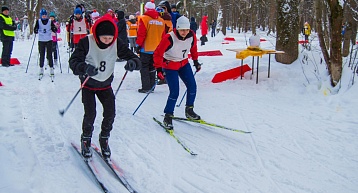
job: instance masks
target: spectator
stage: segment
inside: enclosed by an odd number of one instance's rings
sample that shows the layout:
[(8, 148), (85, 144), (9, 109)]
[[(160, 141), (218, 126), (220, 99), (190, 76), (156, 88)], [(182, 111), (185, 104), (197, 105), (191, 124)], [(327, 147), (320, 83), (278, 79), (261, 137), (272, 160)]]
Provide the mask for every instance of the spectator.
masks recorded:
[(201, 24), (201, 35), (202, 35), (200, 39), (201, 41), (201, 46), (204, 45), (206, 44), (204, 43), (208, 41), (206, 36), (208, 33), (208, 28), (207, 21), (208, 17), (206, 13), (205, 13), (202, 19)]
[(10, 60), (13, 48), (13, 43), (15, 36), (15, 34), (16, 26), (11, 17), (9, 17), (9, 8), (5, 6), (2, 7), (2, 12), (0, 15), (0, 33), (1, 39), (3, 46), (1, 58), (2, 62), (2, 66), (5, 67), (13, 66), (14, 65), (10, 64)]
[(216, 29), (217, 23), (213, 18), (211, 25), (211, 37), (215, 37), (215, 36)]
[(190, 28), (196, 35), (196, 32), (198, 28), (198, 26), (195, 20), (195, 17), (191, 17), (190, 21), (191, 19), (190, 24)]

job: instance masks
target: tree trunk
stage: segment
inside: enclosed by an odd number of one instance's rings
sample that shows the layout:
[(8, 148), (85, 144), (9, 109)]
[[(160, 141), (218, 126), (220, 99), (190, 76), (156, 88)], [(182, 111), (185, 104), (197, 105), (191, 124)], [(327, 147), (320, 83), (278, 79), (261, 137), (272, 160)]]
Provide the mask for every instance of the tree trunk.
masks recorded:
[(342, 38), (341, 31), (341, 27), (343, 19), (343, 9), (339, 2), (339, 0), (326, 0), (329, 6), (330, 10), (331, 13), (329, 17), (329, 21), (331, 25), (331, 47), (330, 51), (331, 61), (330, 65), (331, 83), (332, 86), (336, 86), (338, 83), (341, 77), (342, 73), (342, 56), (341, 47), (342, 43), (341, 42)]
[[(323, 5), (322, 1), (316, 1), (315, 5), (316, 11), (315, 11), (316, 13), (317, 31), (319, 43), (323, 56), (328, 68), (329, 68), (330, 59), (329, 56), (327, 47), (329, 46), (325, 40), (324, 36), (323, 27), (321, 26), (325, 26), (321, 18), (326, 16), (323, 13)], [(325, 30), (327, 30), (326, 28)]]
[(298, 57), (298, 33), (300, 32), (299, 27), (299, 21), (298, 8), (299, 2), (297, 1), (281, 0), (277, 0), (278, 13), (277, 20), (277, 33), (276, 46), (276, 50), (281, 50), (285, 52), (284, 54), (279, 54), (275, 55), (276, 61), (286, 64), (290, 64), (295, 61)]

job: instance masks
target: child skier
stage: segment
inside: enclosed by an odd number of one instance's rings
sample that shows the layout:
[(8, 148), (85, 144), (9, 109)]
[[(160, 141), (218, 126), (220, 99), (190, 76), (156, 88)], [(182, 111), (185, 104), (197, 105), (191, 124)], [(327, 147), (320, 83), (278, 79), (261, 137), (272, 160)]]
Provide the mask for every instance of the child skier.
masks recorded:
[(53, 76), (54, 74), (53, 62), (52, 57), (52, 41), (51, 32), (57, 33), (57, 29), (53, 21), (49, 20), (47, 16), (47, 12), (45, 9), (41, 9), (40, 14), (40, 19), (36, 21), (35, 27), (34, 28), (34, 32), (35, 34), (39, 34), (38, 39), (38, 44), (40, 56), (40, 59), (39, 63), (40, 69), (39, 76), (43, 76), (44, 71), (43, 66), (44, 68), (44, 61), (45, 51), (47, 54), (48, 65), (50, 66), (50, 75)]
[(111, 84), (113, 80), (114, 67), (117, 57), (128, 61), (124, 68), (129, 71), (140, 70), (141, 66), (141, 63), (139, 59), (128, 47), (126, 41), (125, 43), (118, 39), (118, 30), (116, 25), (113, 21), (111, 17), (104, 16), (96, 21), (93, 27), (93, 33), (80, 40), (77, 47), (71, 57), (69, 61), (70, 66), (74, 74), (79, 76), (82, 84), (88, 76), (90, 77), (82, 89), (82, 102), (84, 106), (84, 114), (82, 126), (81, 144), (82, 154), (85, 158), (93, 156), (90, 150), (91, 140), (96, 113), (96, 104), (95, 95), (103, 105), (103, 118), (99, 140), (103, 157), (105, 158), (109, 158), (111, 153), (108, 142), (115, 116), (115, 99)]
[(190, 119), (199, 120), (200, 116), (193, 111), (197, 88), (192, 70), (188, 60), (188, 54), (190, 50), (197, 73), (202, 68), (198, 61), (197, 42), (196, 36), (194, 32), (190, 30), (190, 24), (189, 19), (182, 15), (177, 21), (176, 28), (171, 32), (165, 35), (156, 49), (154, 53), (154, 65), (157, 71), (157, 75), (158, 79), (164, 79), (163, 72), (167, 73), (166, 74), (165, 78), (169, 87), (170, 94), (169, 94), (164, 111), (165, 115), (163, 123), (167, 130), (173, 130), (172, 117), (173, 117), (175, 105), (179, 94), (179, 76), (186, 86), (188, 94), (186, 100), (185, 116)]
[(56, 16), (55, 12), (52, 12), (48, 15), (50, 16), (50, 20), (54, 23), (57, 29), (57, 30), (56, 34), (55, 32), (50, 33), (52, 34), (52, 50), (54, 58), (54, 65), (57, 66), (58, 62), (58, 52), (57, 47), (58, 49), (58, 42), (57, 44), (58, 39), (57, 34), (61, 32), (60, 25), (61, 24), (57, 21), (56, 20)]

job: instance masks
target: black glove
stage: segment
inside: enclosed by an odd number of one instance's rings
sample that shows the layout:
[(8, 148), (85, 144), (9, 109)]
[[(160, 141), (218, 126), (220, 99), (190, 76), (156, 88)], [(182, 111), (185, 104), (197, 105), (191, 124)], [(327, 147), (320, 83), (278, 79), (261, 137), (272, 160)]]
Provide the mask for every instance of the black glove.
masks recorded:
[(135, 47), (137, 48), (135, 49), (137, 54), (139, 54), (141, 49), (141, 45), (140, 47), (139, 45)]
[(193, 60), (195, 68), (196, 68), (196, 72), (199, 72), (201, 69), (201, 64), (197, 61), (199, 60)]
[(93, 66), (88, 64), (86, 68), (86, 74), (89, 76), (94, 76), (98, 74), (98, 68), (96, 68)]
[(129, 60), (128, 60), (125, 66), (124, 65), (125, 70), (130, 71), (136, 70), (140, 70), (141, 68), (141, 60), (140, 62), (139, 58), (133, 58)]
[(157, 78), (161, 80), (164, 80), (165, 78), (164, 74), (163, 73), (162, 68), (158, 68), (156, 69), (157, 73)]
[(38, 34), (38, 29), (35, 29), (34, 32), (36, 34)]

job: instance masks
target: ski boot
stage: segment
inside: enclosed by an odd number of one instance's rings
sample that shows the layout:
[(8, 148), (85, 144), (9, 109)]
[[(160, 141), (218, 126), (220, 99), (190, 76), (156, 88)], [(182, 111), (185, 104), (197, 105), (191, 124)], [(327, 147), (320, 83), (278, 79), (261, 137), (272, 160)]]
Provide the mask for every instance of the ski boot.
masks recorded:
[(91, 143), (91, 137), (89, 137), (81, 135), (81, 152), (83, 157), (86, 158), (91, 158), (92, 156), (92, 152), (90, 151)]
[(109, 160), (111, 155), (111, 151), (109, 146), (108, 143), (109, 136), (102, 136), (100, 133), (99, 138), (99, 142), (101, 149), (102, 155), (105, 160)]
[(185, 111), (185, 116), (189, 119), (196, 120), (200, 120), (201, 118), (200, 116), (196, 114), (193, 110), (194, 107), (192, 106), (186, 106)]
[(167, 114), (169, 113), (165, 114), (163, 122), (163, 124), (166, 129), (166, 130), (171, 131), (173, 131), (173, 127), (172, 120), (173, 115), (171, 114)]
[(54, 68), (52, 66), (50, 69), (50, 76), (54, 76)]
[(44, 74), (44, 70), (42, 66), (39, 71), (39, 76), (42, 76)]

